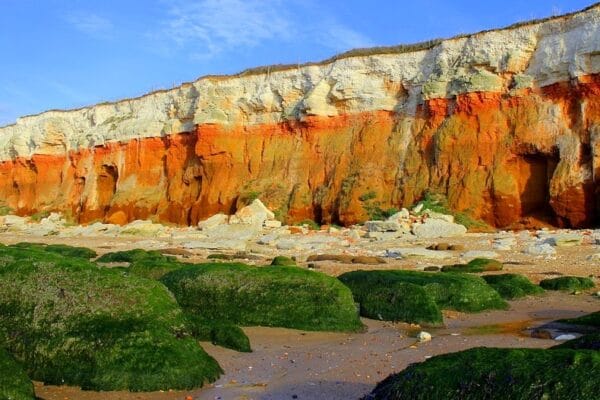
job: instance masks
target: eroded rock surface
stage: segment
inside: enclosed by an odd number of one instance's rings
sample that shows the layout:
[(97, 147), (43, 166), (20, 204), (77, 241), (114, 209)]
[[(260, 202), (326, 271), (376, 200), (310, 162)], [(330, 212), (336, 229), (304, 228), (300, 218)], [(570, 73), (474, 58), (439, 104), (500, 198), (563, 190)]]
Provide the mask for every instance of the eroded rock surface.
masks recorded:
[[(465, 211), (498, 227), (542, 219), (561, 226), (581, 227), (592, 224), (600, 211), (595, 200), (600, 166), (600, 5), (578, 13), (541, 22), (445, 40), (420, 50), (340, 58), (320, 64), (259, 70), (229, 77), (206, 77), (179, 87), (127, 100), (69, 111), (51, 111), (18, 119), (17, 123), (0, 129), (0, 204), (22, 215), (44, 210), (62, 211), (80, 222), (103, 221), (121, 225), (138, 219), (154, 218), (166, 222), (191, 225), (218, 212), (232, 214), (258, 192), (268, 208), (292, 222), (308, 219), (349, 224), (368, 219), (370, 206), (386, 208), (408, 206), (430, 191), (446, 194), (451, 208)], [(364, 200), (366, 193), (374, 193), (368, 205)]]

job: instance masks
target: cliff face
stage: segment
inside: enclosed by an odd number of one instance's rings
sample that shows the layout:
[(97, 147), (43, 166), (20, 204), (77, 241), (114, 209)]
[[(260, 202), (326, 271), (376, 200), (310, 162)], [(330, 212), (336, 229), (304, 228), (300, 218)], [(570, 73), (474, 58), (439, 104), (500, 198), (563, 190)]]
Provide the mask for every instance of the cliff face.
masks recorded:
[(133, 99), (70, 111), (52, 111), (19, 119), (16, 124), (0, 129), (0, 202), (23, 214), (44, 210), (61, 210), (83, 222), (100, 219), (118, 223), (149, 217), (181, 224), (190, 224), (219, 211), (232, 212), (244, 199), (259, 195), (268, 206), (291, 221), (306, 219), (350, 223), (366, 219), (365, 196), (382, 208), (410, 205), (428, 191), (446, 194), (451, 206), (497, 226), (510, 226), (529, 216), (543, 217), (559, 225), (577, 227), (593, 224), (600, 211), (600, 203), (596, 201), (600, 174), (600, 5), (582, 12), (537, 23), (447, 40), (423, 50), (341, 58), (329, 63), (227, 77), (209, 77), (168, 90)]

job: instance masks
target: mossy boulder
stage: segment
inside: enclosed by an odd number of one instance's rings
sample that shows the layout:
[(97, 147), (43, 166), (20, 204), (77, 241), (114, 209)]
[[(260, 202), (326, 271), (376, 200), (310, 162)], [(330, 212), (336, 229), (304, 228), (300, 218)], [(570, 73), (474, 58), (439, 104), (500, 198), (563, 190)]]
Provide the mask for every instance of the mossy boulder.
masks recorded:
[(422, 287), (441, 309), (450, 309), (467, 312), (476, 312), (491, 309), (506, 309), (508, 305), (493, 288), (488, 285), (481, 277), (465, 274), (452, 273), (436, 274), (413, 271), (391, 270), (382, 270), (364, 271), (360, 270), (345, 273), (338, 277), (343, 282), (377, 282), (377, 287), (386, 287), (390, 288), (398, 282), (414, 284)]
[(595, 286), (593, 281), (589, 278), (582, 277), (568, 276), (563, 276), (555, 278), (545, 279), (540, 282), (541, 287), (547, 290), (574, 291), (584, 290), (592, 288)]
[(161, 283), (101, 267), (77, 257), (65, 257), (42, 248), (0, 247), (0, 341), (17, 360), (22, 363), (31, 378), (50, 384), (66, 384), (80, 386), (85, 389), (146, 391), (196, 388), (219, 377), (221, 370), (216, 361), (206, 354), (189, 333), (183, 313), (173, 297)]
[(272, 260), (271, 265), (274, 266), (296, 266), (296, 261), (292, 258), (284, 256), (277, 256)]
[(176, 257), (163, 254), (157, 251), (148, 251), (140, 249), (133, 249), (133, 250), (114, 252), (105, 254), (96, 260), (98, 263), (118, 263), (125, 262), (129, 263), (127, 271), (131, 274), (146, 278), (158, 280), (164, 275), (169, 272), (183, 267), (190, 264), (179, 262)]
[(337, 280), (324, 274), (295, 267), (282, 266), (254, 267), (238, 263), (208, 263), (189, 266), (166, 274), (161, 280), (173, 293), (181, 306), (189, 313), (211, 321), (227, 321), (237, 325), (248, 326), (275, 326), (308, 330), (335, 331), (355, 331), (362, 328), (350, 290)]
[(193, 335), (197, 340), (204, 341), (209, 341), (216, 345), (220, 346), (241, 352), (252, 352), (249, 339), (242, 329), (234, 324), (221, 321), (210, 321), (195, 315), (187, 314), (188, 323)]
[(525, 276), (517, 274), (501, 274), (497, 275), (489, 275), (483, 276), (483, 279), (505, 299), (515, 299), (524, 297), (530, 295), (538, 295), (544, 293), (543, 289), (529, 281)]
[(4, 349), (0, 348), (0, 400), (35, 400), (34, 387), (31, 381), (26, 374), (21, 366)]
[(465, 264), (458, 264), (443, 266), (441, 269), (442, 272), (454, 272), (473, 273), (477, 273), (491, 271), (499, 271), (503, 269), (503, 264), (496, 260), (484, 258), (476, 258)]
[(369, 318), (390, 321), (398, 321), (430, 325), (443, 325), (443, 318), (441, 312), (432, 295), (428, 293), (423, 287), (412, 283), (402, 282), (388, 282), (382, 274), (345, 274), (339, 278), (352, 291), (355, 301), (359, 303), (361, 316)]
[(36, 249), (54, 253), (62, 255), (68, 257), (80, 258), (88, 260), (97, 257), (97, 253), (93, 250), (88, 248), (82, 247), (78, 247), (70, 246), (62, 244), (52, 244), (48, 245), (41, 243), (36, 243), (22, 242), (14, 245), (16, 247), (24, 249)]
[(468, 350), (434, 357), (422, 363), (411, 365), (402, 372), (390, 376), (380, 383), (376, 387), (365, 399), (374, 400), (398, 400), (402, 399), (421, 400), (439, 399), (458, 400), (474, 400), (487, 399), (510, 400), (577, 399), (600, 399), (600, 386), (597, 382), (597, 373), (600, 369), (600, 351), (560, 349), (553, 350), (535, 349), (514, 349), (476, 348)]

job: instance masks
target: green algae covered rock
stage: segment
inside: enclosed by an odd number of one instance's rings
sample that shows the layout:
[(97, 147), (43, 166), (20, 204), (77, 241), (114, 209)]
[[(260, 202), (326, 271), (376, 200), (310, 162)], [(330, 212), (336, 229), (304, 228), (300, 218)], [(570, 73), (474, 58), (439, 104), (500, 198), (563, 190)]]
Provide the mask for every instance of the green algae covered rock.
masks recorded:
[(595, 286), (593, 281), (589, 278), (582, 277), (568, 276), (564, 276), (555, 278), (545, 279), (540, 282), (540, 286), (545, 289), (548, 290), (575, 291), (584, 290), (592, 288)]
[(450, 273), (439, 274), (413, 271), (393, 270), (380, 270), (364, 271), (347, 272), (338, 277), (342, 282), (376, 282), (373, 287), (391, 287), (399, 282), (408, 283), (422, 287), (441, 309), (451, 309), (466, 312), (477, 312), (489, 309), (506, 309), (508, 305), (493, 288), (488, 285), (481, 277), (468, 274)]
[(0, 400), (35, 400), (34, 388), (32, 383), (22, 368), (4, 349), (0, 348)]
[(600, 369), (600, 352), (591, 350), (551, 349), (518, 349), (474, 348), (465, 351), (437, 356), (418, 364), (413, 364), (401, 372), (390, 376), (376, 386), (376, 388), (363, 399), (376, 400), (443, 400), (519, 400), (572, 399), (600, 399), (600, 386), (597, 381), (597, 374)]
[(385, 274), (362, 273), (349, 273), (338, 277), (352, 291), (355, 301), (360, 303), (360, 315), (369, 318), (390, 321), (398, 321), (431, 325), (443, 325), (443, 320), (441, 312), (432, 295), (428, 293), (423, 287), (412, 283), (402, 282), (391, 282), (387, 281)]
[(515, 299), (524, 297), (530, 295), (536, 295), (544, 293), (543, 289), (529, 281), (525, 276), (516, 274), (500, 274), (498, 275), (489, 275), (483, 276), (483, 279), (501, 295), (505, 299)]
[(101, 267), (80, 258), (64, 256), (41, 248), (5, 246), (0, 248), (0, 341), (15, 358), (22, 363), (31, 378), (50, 384), (67, 384), (93, 390), (118, 390), (147, 391), (197, 388), (206, 382), (216, 380), (222, 371), (216, 361), (206, 354), (189, 333), (184, 315), (173, 297), (161, 283)]
[(308, 330), (335, 331), (356, 331), (362, 328), (350, 290), (337, 280), (324, 274), (288, 266), (253, 267), (238, 263), (210, 263), (189, 266), (166, 274), (161, 280), (171, 291), (186, 312), (211, 321), (224, 321), (243, 326), (275, 326)]
[(454, 272), (473, 273), (477, 273), (491, 271), (499, 271), (503, 269), (503, 264), (496, 260), (484, 258), (476, 258), (465, 264), (459, 264), (443, 266), (441, 270), (443, 272)]

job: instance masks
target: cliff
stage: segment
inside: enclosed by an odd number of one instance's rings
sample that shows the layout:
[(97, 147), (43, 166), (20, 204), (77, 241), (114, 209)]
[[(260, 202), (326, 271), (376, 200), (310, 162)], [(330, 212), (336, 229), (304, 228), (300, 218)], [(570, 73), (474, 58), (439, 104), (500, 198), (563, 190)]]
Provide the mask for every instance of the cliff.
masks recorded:
[(209, 77), (133, 99), (67, 111), (51, 111), (18, 119), (17, 123), (0, 129), (0, 202), (22, 215), (44, 210), (61, 210), (83, 223), (95, 220), (122, 223), (136, 219), (150, 218), (187, 225), (220, 211), (231, 212), (247, 198), (258, 196), (272, 209), (290, 222), (308, 218), (326, 222), (353, 223), (367, 218), (365, 202), (384, 208), (411, 205), (427, 191), (445, 194), (451, 206), (497, 226), (510, 226), (534, 216), (562, 226), (580, 227), (594, 224), (600, 211), (596, 196), (600, 171), (600, 4), (581, 12), (552, 19), (415, 46), (355, 52), (321, 63), (300, 66), (264, 68), (229, 77)]

